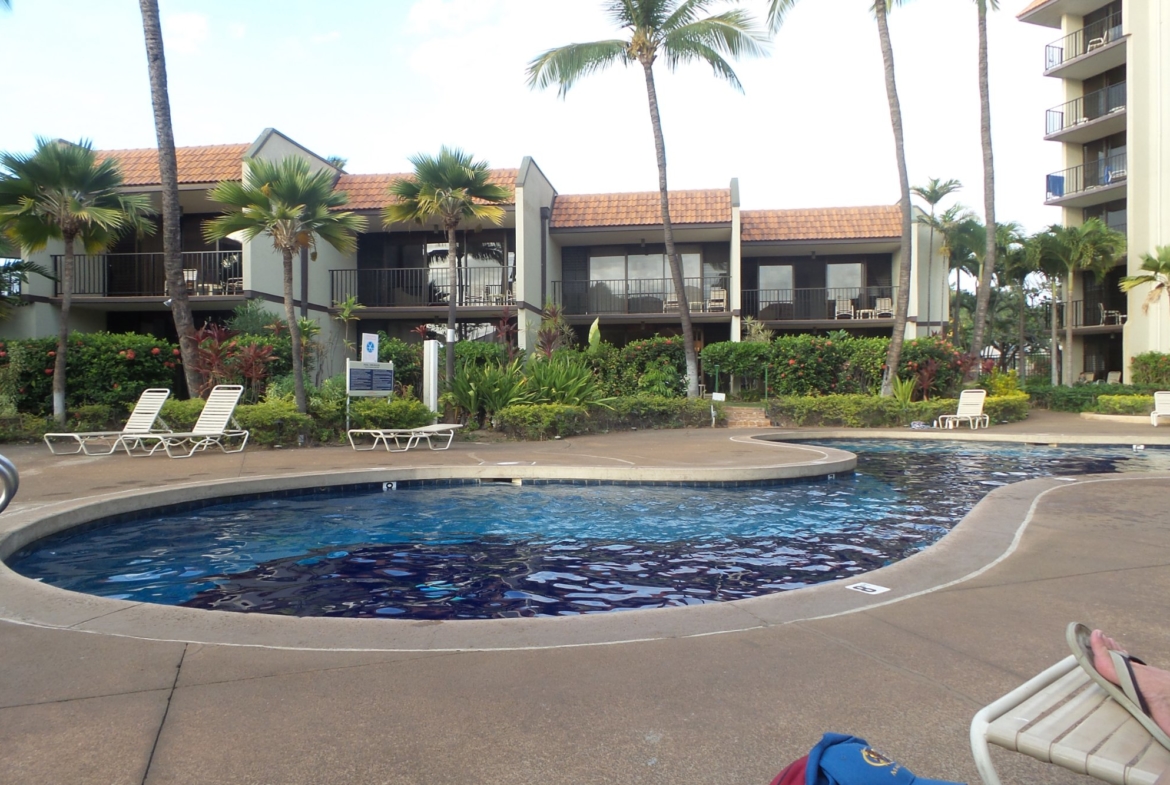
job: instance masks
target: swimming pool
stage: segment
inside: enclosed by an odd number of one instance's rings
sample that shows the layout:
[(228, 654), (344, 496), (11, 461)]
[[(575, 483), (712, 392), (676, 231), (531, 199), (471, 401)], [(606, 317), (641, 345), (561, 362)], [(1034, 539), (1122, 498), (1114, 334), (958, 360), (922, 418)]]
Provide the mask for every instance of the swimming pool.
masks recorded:
[(41, 540), (9, 560), (14, 570), (58, 587), (120, 599), (214, 609), (291, 615), (436, 619), (563, 615), (724, 601), (794, 589), (871, 570), (924, 548), (945, 534), (993, 486), (1038, 476), (1170, 469), (1170, 451), (1111, 448), (1053, 448), (936, 442), (829, 442), (823, 444), (859, 453), (858, 471), (835, 479), (738, 488), (572, 484), (427, 486), (375, 492), (311, 494), (286, 499), (259, 498), (88, 527)]

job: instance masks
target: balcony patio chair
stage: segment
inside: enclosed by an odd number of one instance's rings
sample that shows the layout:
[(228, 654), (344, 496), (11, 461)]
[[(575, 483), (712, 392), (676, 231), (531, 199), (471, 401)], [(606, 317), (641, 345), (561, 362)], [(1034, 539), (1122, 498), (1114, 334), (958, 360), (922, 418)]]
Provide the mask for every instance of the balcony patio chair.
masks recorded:
[(709, 312), (721, 312), (727, 310), (727, 290), (722, 288), (714, 288), (710, 290), (710, 296), (705, 305), (705, 310)]
[(1121, 384), (1121, 375), (1122, 375), (1120, 371), (1111, 371), (1107, 373), (1106, 382), (1108, 384)]
[[(92, 456), (111, 454), (121, 446), (129, 451), (139, 446), (139, 437), (156, 432), (169, 432), (170, 430), (159, 416), (161, 409), (172, 392), (168, 388), (150, 388), (143, 391), (122, 431), (107, 432), (45, 433), (44, 441), (54, 455), (67, 455), (81, 453)], [(162, 426), (156, 429), (156, 423)], [(63, 449), (71, 446), (75, 449)]]
[(875, 303), (874, 308), (875, 318), (893, 318), (894, 314), (893, 298), (880, 297), (875, 299)]
[(956, 413), (952, 415), (941, 415), (934, 423), (936, 428), (952, 429), (958, 427), (964, 421), (970, 424), (971, 429), (976, 429), (981, 426), (989, 428), (989, 416), (983, 413), (983, 408), (986, 396), (986, 391), (981, 389), (969, 389), (961, 392)]
[(677, 312), (679, 309), (679, 301), (677, 295), (678, 294), (670, 293), (665, 296), (663, 303), (663, 312)]
[[(346, 434), (354, 451), (372, 451), (381, 443), (387, 451), (406, 451), (417, 446), (424, 438), (431, 450), (445, 450), (450, 448), (456, 432), (463, 425), (446, 423), (439, 423), (421, 427), (400, 429), (350, 429)], [(358, 446), (358, 442), (365, 436), (373, 437), (370, 447)], [(433, 439), (441, 439), (446, 436), (446, 444), (436, 447)], [(392, 440), (395, 447), (389, 446)]]
[(1095, 49), (1103, 47), (1107, 42), (1106, 36), (1100, 36), (1089, 40), (1085, 51), (1094, 51)]
[[(216, 446), (226, 453), (240, 452), (245, 448), (250, 432), (240, 428), (234, 417), (234, 412), (244, 388), (240, 385), (218, 385), (213, 388), (195, 425), (190, 432), (149, 434), (139, 435), (135, 437), (144, 451), (129, 453), (135, 457), (153, 454), (162, 448), (170, 458), (187, 458), (212, 446)], [(233, 446), (238, 438), (239, 446)]]
[(1170, 417), (1170, 391), (1160, 391), (1154, 393), (1154, 403), (1155, 407), (1150, 416), (1151, 422), (1153, 426), (1157, 427), (1159, 418), (1164, 417)]
[(1124, 316), (1120, 310), (1115, 310), (1107, 309), (1103, 303), (1098, 303), (1101, 325), (1111, 324), (1124, 324)]
[(835, 319), (851, 319), (855, 318), (855, 308), (852, 300), (839, 300), (835, 302)]

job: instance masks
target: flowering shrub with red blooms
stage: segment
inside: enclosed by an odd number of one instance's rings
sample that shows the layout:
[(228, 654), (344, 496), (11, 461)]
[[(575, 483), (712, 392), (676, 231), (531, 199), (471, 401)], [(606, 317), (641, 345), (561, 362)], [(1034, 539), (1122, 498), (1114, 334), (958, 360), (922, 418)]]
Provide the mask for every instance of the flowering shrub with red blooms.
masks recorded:
[[(906, 341), (903, 346), (899, 377), (906, 379), (919, 377), (921, 397), (931, 398), (956, 395), (967, 370), (972, 367), (972, 359), (964, 352), (959, 350), (949, 341), (938, 336), (931, 336)], [(933, 375), (928, 372), (928, 360), (934, 360)]]
[[(175, 389), (177, 382), (175, 364), (165, 365), (174, 344), (142, 334), (76, 333), (70, 336), (71, 345), (67, 360), (66, 383), (66, 405), (71, 410), (90, 405), (117, 407), (118, 411), (134, 403), (145, 388), (164, 387)], [(8, 368), (16, 360), (16, 372), (12, 384), (12, 394), (19, 412), (42, 415), (52, 411), (51, 389), (56, 351), (56, 338), (6, 341), (0, 359), (0, 368)]]
[(686, 395), (686, 366), (683, 339), (679, 336), (666, 337), (656, 336), (649, 339), (633, 341), (620, 349), (604, 342), (597, 350), (586, 353), (586, 359), (597, 375), (600, 388), (605, 396), (626, 396), (639, 394), (644, 391), (639, 383), (648, 372), (656, 373), (657, 386), (670, 397)]

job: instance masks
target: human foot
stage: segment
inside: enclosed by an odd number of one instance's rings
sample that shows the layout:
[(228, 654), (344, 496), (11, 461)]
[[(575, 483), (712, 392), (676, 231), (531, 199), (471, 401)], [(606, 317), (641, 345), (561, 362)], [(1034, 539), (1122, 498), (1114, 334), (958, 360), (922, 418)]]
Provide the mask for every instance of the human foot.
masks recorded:
[[(1130, 665), (1133, 671), (1135, 683), (1145, 702), (1150, 716), (1158, 727), (1170, 736), (1170, 672), (1131, 661)], [(1113, 684), (1121, 686), (1121, 682), (1111, 652), (1126, 653), (1124, 649), (1114, 640), (1099, 630), (1093, 630), (1090, 639), (1094, 667), (1100, 675)]]

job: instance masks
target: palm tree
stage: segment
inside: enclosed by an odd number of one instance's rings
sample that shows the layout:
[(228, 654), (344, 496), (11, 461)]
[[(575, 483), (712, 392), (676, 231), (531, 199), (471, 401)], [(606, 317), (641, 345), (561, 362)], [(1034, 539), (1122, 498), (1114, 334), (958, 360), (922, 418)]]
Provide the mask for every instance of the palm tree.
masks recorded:
[(951, 342), (957, 345), (960, 343), (960, 314), (961, 273), (965, 273), (971, 277), (978, 279), (979, 273), (979, 259), (985, 246), (985, 232), (982, 223), (971, 212), (963, 211), (962, 215), (950, 228), (949, 237), (948, 270), (953, 270), (955, 274), (955, 285), (953, 295), (952, 323)]
[(998, 281), (1015, 286), (1019, 296), (1017, 318), (1017, 377), (1022, 381), (1026, 375), (1026, 363), (1025, 348), (1027, 340), (1027, 318), (1028, 300), (1027, 279), (1032, 273), (1037, 272), (1036, 260), (1028, 245), (1036, 241), (1030, 237), (1024, 237), (1018, 224), (1013, 223), (999, 228), (1006, 231), (997, 250), (997, 261), (1000, 270), (996, 273)]
[(24, 284), (28, 283), (28, 274), (33, 273), (55, 280), (54, 276), (38, 264), (27, 260), (12, 258), (15, 254), (5, 246), (4, 238), (0, 235), (0, 321), (5, 321), (10, 317), (13, 309), (25, 304), (20, 295)]
[(698, 367), (690, 309), (684, 286), (682, 266), (675, 246), (669, 206), (665, 147), (653, 72), (654, 62), (662, 56), (668, 70), (673, 71), (681, 64), (706, 63), (720, 77), (742, 92), (742, 85), (723, 55), (736, 57), (763, 54), (764, 32), (757, 29), (751, 16), (736, 8), (709, 16), (701, 16), (714, 0), (609, 0), (606, 5), (608, 15), (617, 26), (628, 32), (628, 38), (569, 45), (547, 51), (530, 62), (527, 70), (529, 86), (542, 89), (557, 84), (561, 98), (580, 79), (616, 63), (641, 65), (645, 81), (658, 166), (660, 201), (666, 251), (678, 306), (687, 367), (688, 398), (698, 397)]
[(157, 0), (140, 0), (158, 147), (161, 191), (163, 238), (163, 266), (171, 301), (171, 310), (179, 341), (180, 352), (188, 389), (192, 395), (198, 390), (201, 381), (197, 370), (197, 346), (194, 323), (182, 270), (181, 212), (179, 202), (177, 164), (167, 85), (167, 76)]
[(437, 219), (447, 234), (448, 242), (447, 254), (449, 274), (448, 297), (448, 321), (446, 355), (446, 377), (448, 385), (455, 379), (456, 288), (458, 272), (458, 251), (456, 231), (462, 221), (475, 220), (501, 224), (505, 213), (501, 205), (513, 197), (508, 188), (491, 183), (489, 166), (486, 161), (474, 161), (470, 155), (457, 148), (442, 146), (437, 157), (421, 153), (409, 158), (415, 170), (412, 176), (397, 180), (390, 186), (389, 194), (397, 199), (383, 210), (383, 220), (387, 223), (414, 221), (421, 224)]
[[(933, 295), (931, 279), (933, 266), (932, 262), (934, 250), (933, 243), (937, 225), (936, 214), (937, 205), (947, 196), (961, 189), (961, 183), (957, 180), (951, 179), (944, 182), (937, 178), (930, 178), (927, 186), (911, 186), (911, 191), (930, 206), (930, 215), (917, 218), (919, 223), (930, 227), (930, 237), (928, 257), (927, 280), (927, 323), (931, 323), (931, 306)], [(944, 273), (944, 287), (946, 276)]]
[(1148, 312), (1150, 304), (1159, 300), (1164, 292), (1170, 288), (1170, 246), (1160, 246), (1156, 248), (1156, 255), (1143, 254), (1141, 268), (1147, 274), (1132, 276), (1126, 276), (1120, 279), (1119, 286), (1122, 292), (1128, 292), (1141, 285), (1149, 283), (1152, 287), (1143, 306), (1143, 311)]
[[(1092, 274), (1101, 280), (1125, 252), (1125, 235), (1109, 228), (1098, 218), (1091, 218), (1078, 226), (1054, 225), (1040, 235), (1040, 265), (1059, 275), (1063, 282), (1065, 339), (1062, 365), (1065, 385), (1071, 386), (1073, 382), (1072, 361), (1072, 351), (1073, 319), (1071, 297), (1073, 276), (1078, 272)], [(1055, 321), (1055, 309), (1052, 316)]]
[(36, 150), (30, 154), (0, 153), (0, 224), (7, 223), (9, 235), (29, 252), (40, 250), (52, 239), (64, 240), (64, 253), (60, 273), (61, 302), (53, 384), (53, 412), (56, 423), (65, 424), (65, 402), (66, 362), (76, 245), (79, 240), (87, 253), (102, 253), (126, 230), (153, 231), (146, 217), (151, 211), (148, 197), (142, 194), (128, 195), (119, 192), (123, 179), (116, 161), (107, 158), (99, 163), (90, 142), (83, 140), (78, 144), (38, 137)]
[[(993, 10), (998, 8), (997, 0), (976, 0), (978, 24), (978, 56), (981, 132), (984, 178), (984, 225), (990, 227), (998, 225), (995, 216), (994, 170), (991, 129), (988, 75), (987, 31), (987, 14), (988, 4)], [(989, 300), (991, 292), (991, 278), (996, 268), (996, 233), (989, 232), (986, 241), (983, 266), (978, 285), (971, 349), (971, 355), (979, 356), (982, 351)]]
[(356, 233), (365, 229), (365, 219), (351, 212), (339, 210), (349, 201), (345, 193), (334, 191), (336, 173), (330, 168), (313, 172), (305, 159), (293, 156), (277, 162), (253, 159), (247, 161), (247, 171), (243, 181), (222, 181), (208, 193), (208, 198), (226, 206), (225, 214), (204, 224), (204, 237), (211, 242), (239, 232), (248, 241), (265, 234), (271, 239), (273, 246), (282, 256), (285, 312), (291, 339), (296, 404), (300, 412), (307, 413), (301, 332), (294, 309), (293, 290), (293, 257), (303, 249), (311, 250), (311, 259), (316, 259), (316, 245), (318, 237), (342, 253), (352, 253), (356, 248)]

